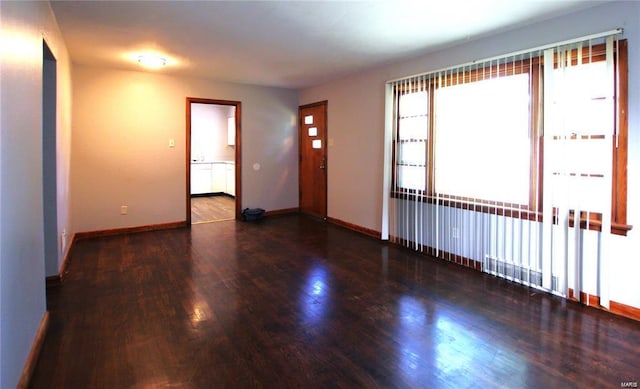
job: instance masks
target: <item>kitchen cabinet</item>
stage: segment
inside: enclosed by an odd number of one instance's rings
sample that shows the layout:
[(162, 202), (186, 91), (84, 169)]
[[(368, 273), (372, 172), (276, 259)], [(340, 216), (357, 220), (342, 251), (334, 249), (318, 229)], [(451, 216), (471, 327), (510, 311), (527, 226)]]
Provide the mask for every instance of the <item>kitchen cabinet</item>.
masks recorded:
[(212, 183), (210, 193), (221, 193), (225, 192), (226, 188), (226, 173), (225, 164), (216, 162), (217, 163), (212, 163), (211, 176), (211, 181)]
[(227, 145), (232, 146), (236, 145), (235, 144), (235, 140), (236, 130), (235, 117), (229, 117), (227, 123)]
[(235, 164), (232, 162), (198, 162), (191, 164), (191, 194), (218, 194), (225, 193), (235, 197)]
[(235, 196), (235, 164), (233, 163), (227, 163), (226, 165), (225, 163), (226, 173), (226, 188), (225, 193), (226, 193), (232, 196)]
[(207, 163), (197, 163), (195, 164), (191, 164), (191, 194), (201, 194), (208, 193), (211, 191), (212, 179), (211, 181), (212, 173), (211, 175), (212, 168), (211, 164)]

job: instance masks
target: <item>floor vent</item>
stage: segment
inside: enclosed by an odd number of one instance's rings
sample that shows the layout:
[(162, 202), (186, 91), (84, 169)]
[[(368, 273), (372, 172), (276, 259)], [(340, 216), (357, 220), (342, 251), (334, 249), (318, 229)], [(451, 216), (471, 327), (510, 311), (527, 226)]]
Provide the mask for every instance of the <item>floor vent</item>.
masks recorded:
[[(512, 281), (524, 284), (533, 287), (544, 289), (542, 286), (542, 273), (539, 271), (527, 268), (508, 261), (501, 260), (486, 254), (482, 268), (483, 272)], [(552, 279), (552, 291), (558, 291), (558, 279), (554, 276)]]

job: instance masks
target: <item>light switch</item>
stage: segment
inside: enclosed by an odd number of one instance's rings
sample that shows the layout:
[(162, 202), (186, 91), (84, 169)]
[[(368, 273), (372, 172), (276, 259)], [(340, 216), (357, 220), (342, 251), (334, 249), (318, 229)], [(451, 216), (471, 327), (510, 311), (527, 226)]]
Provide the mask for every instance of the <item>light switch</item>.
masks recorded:
[(169, 147), (171, 148), (175, 147), (175, 141), (174, 139), (170, 139), (169, 142)]

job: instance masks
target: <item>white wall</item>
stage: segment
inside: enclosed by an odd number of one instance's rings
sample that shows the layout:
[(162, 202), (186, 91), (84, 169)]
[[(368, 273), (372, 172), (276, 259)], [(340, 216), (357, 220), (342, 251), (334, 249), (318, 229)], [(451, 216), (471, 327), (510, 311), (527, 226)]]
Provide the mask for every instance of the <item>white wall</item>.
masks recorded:
[(68, 229), (68, 182), (71, 104), (70, 97), (71, 84), (69, 56), (54, 17), (47, 2), (4, 2), (0, 3), (1, 26), (0, 35), (0, 78), (1, 82), (0, 115), (1, 128), (0, 149), (0, 280), (0, 388), (11, 388), (16, 386), (39, 325), (46, 309), (45, 294), (42, 170), (42, 39), (46, 40), (58, 62), (57, 140), (58, 154), (58, 214), (59, 230)]
[[(195, 78), (167, 76), (157, 73), (126, 71), (75, 65), (74, 70), (73, 152), (71, 185), (72, 191), (72, 218), (74, 231), (90, 231), (184, 221), (186, 216), (186, 97), (192, 97), (241, 101), (242, 171), (242, 207), (259, 207), (270, 210), (298, 207), (297, 150), (297, 91), (293, 90), (227, 83)], [(129, 215), (120, 216), (120, 205), (127, 205)], [(168, 148), (169, 139), (175, 139), (175, 148)], [(253, 170), (253, 163), (261, 164), (261, 170)]]
[(640, 251), (640, 204), (636, 201), (640, 196), (640, 74), (640, 2), (612, 2), (572, 14), (440, 51), (411, 60), (386, 66), (301, 91), (299, 103), (303, 104), (328, 99), (328, 132), (333, 141), (328, 150), (328, 215), (334, 218), (375, 230), (381, 231), (381, 223), (384, 119), (384, 85), (387, 80), (439, 69), (476, 60), (621, 27), (629, 43), (629, 104), (628, 223), (636, 226), (626, 237), (614, 237), (616, 251), (606, 259), (612, 264), (612, 279), (611, 300), (640, 308), (640, 284), (636, 279), (640, 271), (640, 263), (634, 254)]
[(191, 154), (192, 160), (196, 159), (200, 161), (234, 161), (235, 155), (235, 146), (228, 146), (228, 118), (235, 115), (235, 107), (231, 106), (197, 103), (191, 103)]

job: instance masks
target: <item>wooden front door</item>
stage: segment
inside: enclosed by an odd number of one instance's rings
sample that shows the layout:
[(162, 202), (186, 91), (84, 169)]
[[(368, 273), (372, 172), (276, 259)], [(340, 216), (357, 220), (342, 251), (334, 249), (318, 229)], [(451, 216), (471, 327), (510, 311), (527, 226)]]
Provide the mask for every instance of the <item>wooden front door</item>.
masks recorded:
[(327, 217), (327, 100), (299, 107), (299, 204), (301, 212), (320, 217), (324, 219)]

